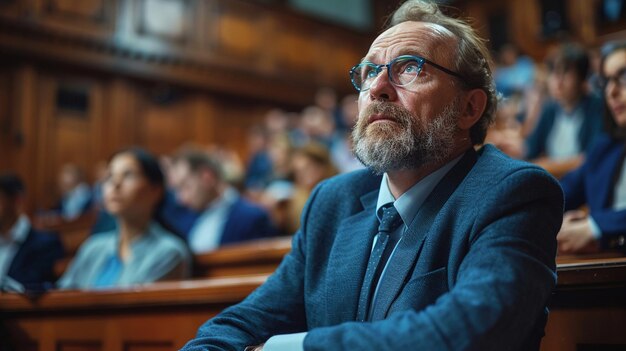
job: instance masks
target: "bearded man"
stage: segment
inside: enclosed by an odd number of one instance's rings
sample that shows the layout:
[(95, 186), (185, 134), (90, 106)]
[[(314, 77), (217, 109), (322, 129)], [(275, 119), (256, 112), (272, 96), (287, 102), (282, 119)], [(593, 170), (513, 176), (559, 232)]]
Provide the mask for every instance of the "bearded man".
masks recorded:
[(294, 237), (292, 249), (272, 276), (246, 299), (205, 323), (183, 350), (448, 350), (538, 350), (547, 317), (546, 303), (556, 282), (555, 266), (556, 236), (561, 223), (563, 199), (559, 185), (543, 169), (511, 159), (489, 145), (480, 148), (497, 105), (487, 50), (483, 42), (465, 22), (446, 16), (432, 3), (409, 0), (395, 12), (390, 27), (375, 40), (363, 60), (349, 71), (352, 83), (359, 92), (359, 118), (353, 132), (355, 154), (369, 169), (329, 179), (317, 186), (302, 214), (301, 228)]

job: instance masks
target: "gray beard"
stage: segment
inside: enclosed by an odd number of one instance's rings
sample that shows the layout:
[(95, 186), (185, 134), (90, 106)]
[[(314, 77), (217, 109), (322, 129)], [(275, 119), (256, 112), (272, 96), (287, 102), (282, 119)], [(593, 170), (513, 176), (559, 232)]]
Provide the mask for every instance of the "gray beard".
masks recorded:
[[(456, 123), (459, 114), (458, 107), (458, 99), (454, 99), (439, 115), (429, 121), (424, 121), (404, 108), (387, 102), (375, 102), (362, 111), (352, 132), (354, 144), (354, 153), (358, 160), (377, 174), (392, 171), (410, 169), (417, 169), (430, 164), (436, 164), (449, 158), (453, 154), (455, 143), (455, 135), (458, 130)], [(374, 125), (368, 125), (368, 118), (375, 113), (379, 113), (395, 118), (398, 123), (378, 123)]]

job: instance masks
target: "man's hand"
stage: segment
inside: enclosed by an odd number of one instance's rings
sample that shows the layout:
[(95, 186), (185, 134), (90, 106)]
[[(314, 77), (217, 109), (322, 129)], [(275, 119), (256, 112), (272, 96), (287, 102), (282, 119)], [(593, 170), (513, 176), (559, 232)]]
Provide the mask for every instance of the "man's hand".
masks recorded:
[(587, 215), (582, 211), (569, 211), (564, 214), (563, 224), (560, 231), (557, 236), (558, 246), (559, 253), (569, 254), (578, 253), (590, 253), (599, 251), (599, 244), (592, 232)]

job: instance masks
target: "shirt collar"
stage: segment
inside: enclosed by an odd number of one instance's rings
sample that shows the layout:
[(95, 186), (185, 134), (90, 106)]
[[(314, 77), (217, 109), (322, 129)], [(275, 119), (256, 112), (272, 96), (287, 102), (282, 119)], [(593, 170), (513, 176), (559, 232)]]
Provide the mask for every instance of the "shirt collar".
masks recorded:
[(462, 155), (447, 163), (438, 169), (416, 183), (397, 199), (395, 199), (390, 190), (388, 184), (388, 178), (387, 173), (384, 174), (381, 182), (376, 209), (376, 215), (380, 221), (382, 214), (382, 207), (391, 202), (397, 210), (406, 226), (409, 226), (425, 200), (435, 187), (441, 180), (458, 162), (464, 156)]
[(221, 208), (227, 208), (234, 204), (239, 198), (239, 193), (233, 187), (227, 186), (223, 193), (211, 202), (203, 212), (203, 216), (214, 212)]

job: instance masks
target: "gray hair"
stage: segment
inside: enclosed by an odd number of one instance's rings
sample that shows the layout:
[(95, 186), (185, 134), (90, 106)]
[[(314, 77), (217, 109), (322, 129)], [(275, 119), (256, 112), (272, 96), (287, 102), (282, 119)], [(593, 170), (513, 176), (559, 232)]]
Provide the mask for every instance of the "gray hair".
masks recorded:
[(470, 137), (473, 144), (478, 145), (483, 143), (486, 136), (487, 130), (494, 120), (498, 97), (490, 68), (491, 57), (484, 41), (465, 20), (448, 16), (442, 13), (437, 4), (422, 0), (408, 0), (395, 11), (389, 24), (389, 28), (403, 22), (411, 21), (431, 23), (439, 25), (450, 31), (458, 38), (457, 57), (454, 66), (454, 70), (463, 76), (463, 85), (470, 89), (481, 89), (487, 94), (487, 101), (485, 109), (477, 123), (470, 130)]

